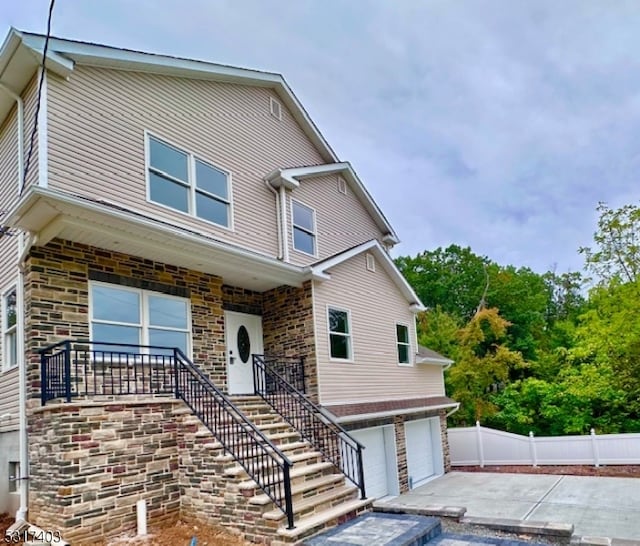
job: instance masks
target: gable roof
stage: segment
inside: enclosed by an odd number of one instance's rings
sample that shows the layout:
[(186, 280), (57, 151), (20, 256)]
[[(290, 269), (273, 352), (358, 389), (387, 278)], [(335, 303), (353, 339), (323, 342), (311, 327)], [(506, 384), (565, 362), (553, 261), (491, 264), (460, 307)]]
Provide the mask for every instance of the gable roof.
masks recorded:
[(283, 185), (289, 189), (297, 188), (301, 180), (331, 174), (339, 174), (343, 176), (351, 189), (363, 204), (380, 229), (384, 234), (384, 242), (391, 244), (400, 243), (395, 231), (369, 193), (349, 162), (338, 162), (329, 164), (278, 169), (270, 173), (265, 178), (274, 188)]
[[(191, 78), (269, 88), (275, 92), (289, 110), (307, 136), (317, 148), (324, 160), (328, 162), (339, 162), (338, 157), (315, 125), (283, 77), (277, 73), (241, 68), (220, 64), (132, 50), (97, 44), (51, 37), (48, 44), (46, 68), (66, 79), (72, 72), (76, 64)], [(20, 93), (29, 82), (40, 65), (45, 41), (45, 36), (11, 28), (0, 48), (0, 80), (15, 92)], [(0, 92), (0, 122), (7, 114), (15, 102)]]
[(386, 251), (377, 240), (374, 239), (358, 245), (334, 255), (329, 258), (319, 261), (311, 265), (311, 272), (314, 277), (320, 280), (327, 280), (331, 278), (330, 274), (328, 270), (362, 253), (367, 252), (373, 254), (410, 304), (412, 311), (417, 312), (422, 311), (426, 309), (419, 298), (395, 264)]
[(418, 350), (416, 356), (416, 363), (421, 364), (421, 363), (430, 364), (438, 364), (446, 366), (452, 365), (454, 361), (426, 347), (419, 345)]

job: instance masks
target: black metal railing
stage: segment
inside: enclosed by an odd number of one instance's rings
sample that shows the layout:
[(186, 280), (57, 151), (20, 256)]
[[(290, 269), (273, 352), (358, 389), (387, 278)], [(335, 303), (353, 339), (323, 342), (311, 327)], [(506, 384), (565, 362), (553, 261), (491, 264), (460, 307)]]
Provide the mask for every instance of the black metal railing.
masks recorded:
[(47, 401), (57, 398), (65, 398), (68, 403), (75, 397), (102, 395), (130, 395), (173, 394), (174, 349), (160, 346), (121, 344), (112, 343), (66, 340), (40, 350), (41, 366), (41, 401), (44, 406)]
[(224, 393), (177, 348), (68, 340), (44, 348), (39, 351), (41, 356), (41, 401), (43, 406), (52, 399), (63, 398), (68, 402), (77, 397), (97, 395), (164, 395), (168, 394), (184, 401), (221, 444), (245, 470), (250, 477), (286, 515), (289, 529), (295, 527), (290, 475), (293, 463), (230, 400)]
[(362, 499), (366, 499), (366, 493), (364, 480), (363, 453), (364, 446), (349, 434), (345, 429), (329, 416), (317, 405), (308, 399), (305, 394), (290, 384), (269, 365), (261, 355), (253, 355), (253, 365), (255, 392), (269, 404), (292, 426), (299, 432), (302, 438), (308, 441), (330, 461), (353, 483), (360, 489)]
[(264, 361), (268, 368), (276, 373), (296, 389), (302, 393), (306, 393), (305, 368), (304, 361), (304, 357), (290, 357), (264, 354), (266, 355), (256, 355)]

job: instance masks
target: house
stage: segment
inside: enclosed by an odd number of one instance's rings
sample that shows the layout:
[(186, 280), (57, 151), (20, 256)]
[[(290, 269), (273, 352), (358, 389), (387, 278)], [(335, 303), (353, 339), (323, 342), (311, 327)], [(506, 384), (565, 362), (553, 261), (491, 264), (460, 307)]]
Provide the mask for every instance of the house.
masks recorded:
[(338, 159), (281, 75), (55, 38), (50, 39), (43, 71), (44, 37), (11, 29), (0, 51), (0, 156), (2, 367), (0, 379), (0, 465), (9, 472), (0, 485), (1, 508), (44, 529), (58, 529), (75, 544), (87, 544), (135, 525), (136, 511), (143, 503), (152, 522), (181, 515), (231, 526), (250, 540), (290, 544), (369, 508), (373, 499), (405, 491), (449, 469), (445, 414), (457, 407), (444, 393), (443, 370), (451, 361), (417, 348), (415, 315), (424, 306), (388, 257), (397, 235), (350, 164)]

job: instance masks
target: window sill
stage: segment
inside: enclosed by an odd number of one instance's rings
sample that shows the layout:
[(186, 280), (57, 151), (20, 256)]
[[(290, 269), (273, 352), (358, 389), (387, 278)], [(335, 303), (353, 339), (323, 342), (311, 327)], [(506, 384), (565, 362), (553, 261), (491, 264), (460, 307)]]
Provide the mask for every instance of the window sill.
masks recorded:
[(355, 363), (355, 361), (353, 358), (349, 359), (345, 359), (339, 358), (330, 357), (329, 359), (331, 362), (344, 363)]
[[(169, 206), (159, 202), (147, 198), (146, 202), (150, 204), (161, 208), (162, 209), (175, 213), (193, 220), (196, 220), (219, 229), (221, 229), (230, 233), (235, 233), (235, 229), (232, 220), (230, 226), (222, 225), (189, 213)], [(230, 207), (230, 216), (233, 216), (233, 212)]]

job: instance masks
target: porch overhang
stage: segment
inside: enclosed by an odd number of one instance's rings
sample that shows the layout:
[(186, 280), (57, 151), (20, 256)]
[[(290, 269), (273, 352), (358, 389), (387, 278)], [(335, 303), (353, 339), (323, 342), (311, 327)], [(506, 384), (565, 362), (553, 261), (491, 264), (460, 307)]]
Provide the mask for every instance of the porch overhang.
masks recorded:
[(300, 286), (311, 276), (308, 268), (283, 263), (276, 259), (221, 241), (210, 236), (183, 228), (110, 203), (90, 199), (46, 188), (31, 187), (7, 217), (6, 224), (10, 227), (23, 230), (31, 234), (35, 246), (44, 246), (53, 239), (58, 238), (203, 272), (222, 277), (224, 283), (257, 291), (264, 291), (283, 285)]
[(323, 409), (331, 414), (332, 417), (338, 422), (352, 422), (389, 417), (402, 414), (410, 414), (458, 408), (459, 403), (445, 396), (433, 396), (422, 398), (376, 402), (358, 402), (351, 404), (344, 404), (322, 405)]

